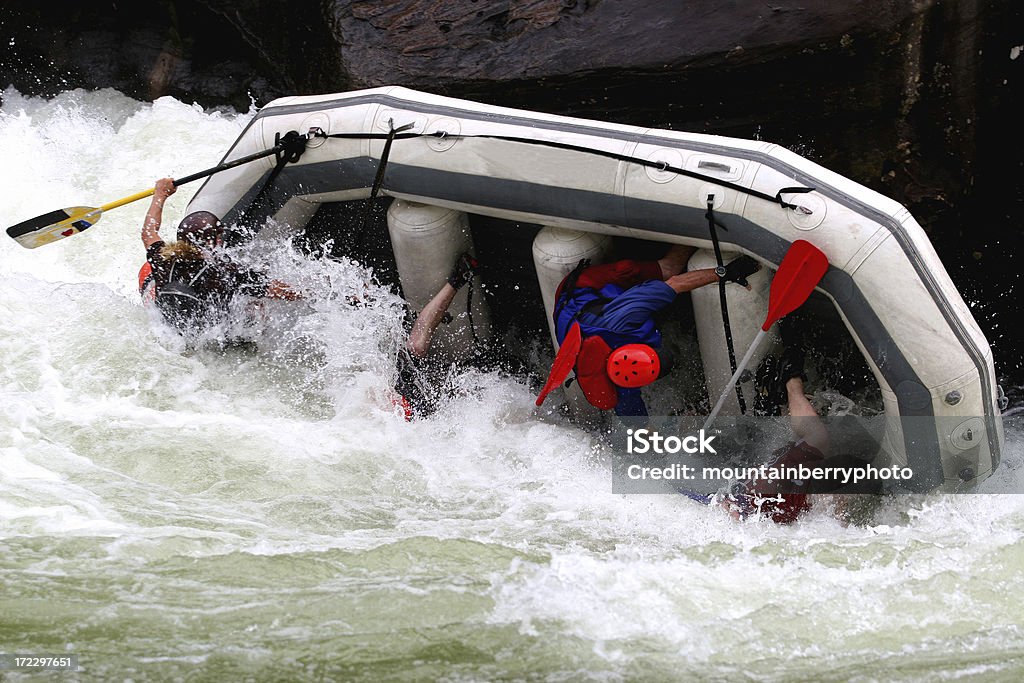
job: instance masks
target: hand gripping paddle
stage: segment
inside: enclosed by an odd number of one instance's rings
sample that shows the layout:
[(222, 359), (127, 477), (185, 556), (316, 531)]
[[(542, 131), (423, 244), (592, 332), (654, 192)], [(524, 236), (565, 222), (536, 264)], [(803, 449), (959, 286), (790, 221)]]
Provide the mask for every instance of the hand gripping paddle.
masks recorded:
[(805, 302), (826, 272), (829, 266), (827, 258), (821, 251), (805, 240), (798, 240), (793, 242), (783, 259), (771, 283), (769, 299), (769, 308), (766, 319), (757, 335), (724, 390), (704, 424), (703, 429), (708, 430), (721, 408), (771, 326), (781, 318), (799, 307)]
[[(154, 188), (149, 189), (97, 207), (76, 206), (57, 210), (36, 217), (7, 228), (7, 235), (26, 248), (36, 248), (66, 238), (90, 228), (98, 222), (104, 212), (150, 196), (154, 193)], [(184, 184), (285, 150), (293, 141), (288, 139), (267, 150), (242, 157), (173, 181), (176, 188)]]

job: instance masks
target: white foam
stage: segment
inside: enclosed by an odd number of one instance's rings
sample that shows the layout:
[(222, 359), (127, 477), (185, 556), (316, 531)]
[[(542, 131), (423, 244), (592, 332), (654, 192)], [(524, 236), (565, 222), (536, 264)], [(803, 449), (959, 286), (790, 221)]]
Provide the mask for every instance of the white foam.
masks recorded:
[[(631, 676), (643, 662), (656, 662), (654, 678), (685, 670), (716, 679), (741, 670), (773, 680), (794, 653), (810, 661), (807, 679), (823, 666), (870, 667), (909, 646), (923, 658), (981, 632), (1000, 632), (1019, 620), (1024, 598), (1007, 588), (1021, 568), (1022, 495), (935, 496), (886, 502), (870, 526), (843, 526), (822, 508), (788, 528), (761, 521), (735, 522), (723, 512), (673, 495), (613, 496), (607, 454), (594, 437), (566, 423), (541, 421), (534, 414), (532, 393), (523, 381), (496, 373), (469, 372), (452, 379), (460, 393), (430, 419), (406, 423), (390, 401), (393, 355), (402, 341), (400, 302), (355, 264), (298, 260), (287, 248), (260, 256), (277, 274), (322, 296), (270, 311), (257, 335), (262, 351), (192, 349), (149, 319), (137, 300), (135, 278), (144, 253), (137, 235), (146, 203), (107, 214), (93, 230), (33, 251), (0, 239), (0, 525), (5, 537), (37, 539), (47, 547), (82, 539), (74, 553), (46, 555), (45, 571), (114, 582), (109, 600), (151, 601), (167, 619), (187, 622), (192, 609), (231, 613), (236, 582), (264, 585), (262, 562), (295, 561), (296, 570), (276, 569), (280, 591), (310, 591), (315, 601), (391, 590), (385, 603), (425, 628), (435, 625), (420, 607), (441, 594), (467, 600), (456, 619), (506, 635), (506, 624), (526, 642), (564, 638), (584, 641), (577, 677)], [(146, 106), (112, 91), (66, 93), (46, 102), (7, 90), (0, 114), (0, 145), (5, 151), (0, 223), (10, 224), (65, 205), (96, 204), (145, 188), (157, 177), (187, 173), (214, 165), (252, 114), (212, 113), (166, 98)], [(1005, 463), (983, 488), (1004, 493), (1024, 490), (1024, 440), (1019, 422), (1008, 421)], [(357, 612), (331, 612), (346, 633), (371, 628)], [(280, 631), (320, 643), (313, 626), (281, 624)], [(183, 189), (172, 198), (166, 214), (179, 216), (191, 192)], [(34, 549), (18, 546), (6, 561), (37, 562)], [(199, 586), (204, 604), (183, 606), (169, 594), (190, 595)], [(123, 615), (113, 607), (93, 617), (99, 625), (116, 623)], [(310, 566), (322, 572), (322, 594), (306, 582)], [(343, 303), (349, 293), (371, 294), (361, 309)], [(11, 570), (3, 578), (17, 588), (30, 579)], [(245, 616), (236, 631), (255, 623)]]

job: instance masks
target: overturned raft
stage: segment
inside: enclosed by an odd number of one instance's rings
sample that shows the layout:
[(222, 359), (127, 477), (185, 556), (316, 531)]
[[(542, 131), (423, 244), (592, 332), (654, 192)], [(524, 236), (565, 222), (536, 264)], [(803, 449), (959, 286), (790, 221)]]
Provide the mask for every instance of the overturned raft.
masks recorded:
[[(913, 468), (915, 491), (961, 490), (986, 478), (999, 462), (1003, 439), (997, 385), (989, 346), (922, 229), (902, 205), (776, 145), (764, 142), (642, 128), (500, 108), (392, 87), (339, 94), (278, 99), (261, 109), (224, 158), (224, 162), (268, 148), (289, 131), (314, 132), (297, 162), (276, 164), (272, 157), (212, 176), (195, 196), (188, 210), (209, 210), (229, 223), (245, 218), (274, 216), (256, 239), (275, 239), (300, 232), (322, 204), (367, 198), (373, 188), (395, 199), (389, 212), (389, 227), (404, 291), (414, 306), (422, 306), (440, 282), (455, 255), (468, 246), (465, 214), (476, 214), (546, 226), (535, 242), (534, 255), (546, 300), (559, 279), (582, 256), (607, 257), (607, 234), (710, 248), (707, 207), (729, 228), (719, 233), (723, 249), (750, 255), (773, 269), (795, 239), (807, 239), (826, 254), (831, 266), (817, 289), (831, 301), (880, 385), (887, 421), (884, 447), (895, 463)], [(711, 396), (719, 391), (730, 374), (723, 351), (720, 313), (701, 319), (700, 310), (717, 308), (717, 293), (712, 304), (703, 305), (694, 297), (700, 343)], [(765, 268), (750, 300), (730, 293), (730, 312), (741, 352), (763, 318), (768, 275)], [(455, 329), (446, 343), (457, 346), (470, 343), (473, 335)], [(708, 252), (698, 252), (690, 267), (710, 265)], [(473, 324), (486, 328), (487, 310), (477, 310)]]

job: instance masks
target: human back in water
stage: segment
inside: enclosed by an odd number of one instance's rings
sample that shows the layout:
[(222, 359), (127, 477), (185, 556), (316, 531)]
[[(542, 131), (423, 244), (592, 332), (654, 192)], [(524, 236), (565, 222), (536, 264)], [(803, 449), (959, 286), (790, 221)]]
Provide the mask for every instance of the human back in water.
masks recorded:
[(165, 201), (177, 191), (172, 178), (162, 178), (155, 183), (153, 196), (142, 227), (141, 238), (146, 251), (146, 262), (140, 275), (140, 289), (144, 296), (153, 300), (167, 321), (180, 332), (194, 332), (208, 327), (222, 317), (229, 299), (236, 294), (288, 300), (300, 298), (299, 293), (285, 283), (269, 278), (259, 271), (231, 263), (218, 252), (224, 241), (224, 227), (217, 216), (207, 211), (197, 211), (185, 216), (177, 227), (177, 241), (168, 245), (159, 235)]

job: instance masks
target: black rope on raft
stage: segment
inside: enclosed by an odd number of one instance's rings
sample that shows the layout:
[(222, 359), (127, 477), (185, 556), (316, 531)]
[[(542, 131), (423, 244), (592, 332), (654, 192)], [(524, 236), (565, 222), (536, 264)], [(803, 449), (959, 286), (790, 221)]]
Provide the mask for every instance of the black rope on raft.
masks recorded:
[[(726, 287), (726, 281), (720, 277), (718, 281), (719, 296), (729, 361), (732, 374), (736, 374), (737, 364), (728, 309)], [(714, 195), (709, 194), (707, 200), (707, 216), (716, 262), (719, 267), (724, 267), (724, 263), (717, 232), (717, 227), (727, 230), (726, 226), (718, 222), (714, 215)], [(735, 386), (737, 398), (741, 414), (746, 414), (746, 406), (740, 382), (736, 382)]]
[(722, 179), (673, 166), (662, 160), (651, 160), (573, 144), (511, 136), (479, 134), (455, 134), (444, 131), (439, 131), (432, 133), (412, 133), (396, 134), (415, 125), (411, 123), (387, 134), (359, 133), (316, 134), (319, 137), (345, 139), (387, 139), (385, 150), (390, 150), (389, 144), (395, 140), (431, 137), (438, 139), (490, 139), (542, 146), (591, 154), (693, 178), (721, 186), (777, 204), (783, 208), (794, 210), (807, 214), (811, 211), (805, 207), (785, 201), (782, 195), (814, 192), (816, 188), (799, 186), (782, 188), (774, 196)]
[[(362, 250), (373, 205), (383, 185), (387, 165), (393, 142), (400, 137), (400, 133), (413, 127), (412, 122), (395, 129), (392, 118), (388, 120), (390, 131), (385, 135), (369, 134), (368, 139), (384, 139), (385, 142), (371, 188), (370, 195), (364, 207), (357, 242), (357, 249)], [(328, 138), (337, 136), (324, 136)]]
[(475, 275), (470, 278), (468, 284), (466, 313), (468, 322), (475, 346), (479, 348), (480, 340), (477, 334), (472, 312), (472, 304), (475, 285), (474, 286)]
[(249, 218), (257, 213), (257, 209), (261, 209), (269, 196), (269, 192), (278, 176), (287, 164), (298, 162), (305, 151), (309, 139), (316, 136), (312, 131), (304, 136), (293, 130), (282, 136), (279, 132), (275, 134), (274, 154), (276, 161), (275, 166), (249, 205), (239, 212), (236, 222), (247, 229), (254, 229), (247, 225)]

